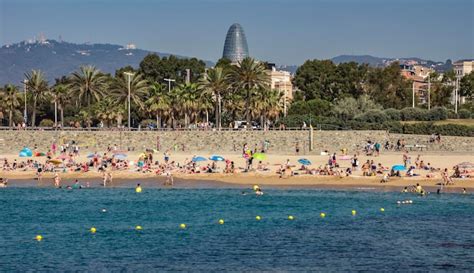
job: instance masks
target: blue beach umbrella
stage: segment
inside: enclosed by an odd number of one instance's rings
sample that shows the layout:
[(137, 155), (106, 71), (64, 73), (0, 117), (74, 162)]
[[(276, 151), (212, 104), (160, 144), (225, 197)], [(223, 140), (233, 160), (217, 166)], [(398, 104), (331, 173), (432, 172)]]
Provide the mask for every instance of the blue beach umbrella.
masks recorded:
[(298, 160), (298, 164), (299, 163), (303, 165), (310, 165), (312, 164), (310, 160), (303, 158), (302, 158)]
[(20, 157), (30, 157), (32, 156), (32, 152), (31, 149), (30, 149), (26, 147), (24, 148), (20, 151)]
[(397, 171), (405, 171), (406, 169), (407, 168), (403, 165), (394, 165), (393, 167), (392, 165), (392, 170)]
[(215, 155), (211, 155), (213, 156), (209, 157), (210, 160), (215, 161), (225, 161), (225, 158), (221, 157), (223, 156)]
[(197, 156), (192, 158), (192, 162), (197, 162), (206, 161), (208, 160), (204, 157), (200, 156)]
[(128, 157), (127, 156), (126, 154), (115, 154), (114, 157), (115, 158), (119, 160), (124, 160)]

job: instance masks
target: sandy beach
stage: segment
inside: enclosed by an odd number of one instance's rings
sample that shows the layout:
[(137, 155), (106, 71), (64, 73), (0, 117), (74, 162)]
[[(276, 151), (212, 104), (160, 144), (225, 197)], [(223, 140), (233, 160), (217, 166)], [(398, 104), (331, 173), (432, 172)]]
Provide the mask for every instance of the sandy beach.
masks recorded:
[[(436, 189), (442, 181), (440, 171), (432, 172), (434, 177), (430, 178), (425, 177), (428, 171), (418, 169), (414, 171), (420, 176), (412, 177), (405, 177), (402, 171), (402, 177), (393, 177), (386, 183), (380, 183), (382, 175), (369, 177), (363, 176), (360, 170), (354, 172), (349, 176), (338, 176), (299, 174), (298, 170), (301, 165), (296, 161), (304, 157), (312, 162), (310, 168), (324, 167), (328, 160), (328, 155), (294, 155), (274, 154), (269, 153), (263, 162), (269, 171), (260, 171), (242, 172), (245, 166), (245, 160), (241, 154), (219, 154), (225, 158), (234, 162), (238, 173), (230, 174), (221, 173), (225, 166), (225, 162), (217, 162), (218, 173), (202, 173), (188, 174), (177, 172), (172, 172), (175, 179), (175, 186), (183, 185), (187, 186), (208, 187), (226, 186), (233, 187), (249, 187), (256, 184), (265, 187), (277, 187), (353, 189), (373, 188), (381, 190), (398, 190), (418, 183), (422, 186), (429, 189)], [(427, 152), (417, 153), (409, 153), (413, 165), (418, 154), (425, 163), (430, 163), (433, 167), (441, 169), (449, 168), (451, 175), (453, 166), (461, 162), (474, 162), (474, 155), (458, 153), (431, 153)], [(137, 171), (133, 167), (127, 170), (118, 170), (112, 171), (114, 181), (110, 186), (134, 186), (139, 181), (144, 181), (149, 186), (160, 186), (166, 179), (163, 175), (157, 175), (153, 172), (142, 173)], [(73, 179), (78, 179), (83, 183), (100, 184), (102, 173), (92, 168), (87, 172), (58, 171), (63, 184), (72, 184)], [(10, 185), (32, 185), (36, 175), (36, 170), (30, 170), (0, 171), (0, 177), (10, 179)], [(376, 156), (366, 156), (362, 154), (357, 155), (362, 165), (367, 160), (374, 160), (375, 164), (381, 163), (385, 167), (403, 163), (403, 152), (386, 152)], [(469, 191), (474, 190), (474, 178), (465, 178), (461, 179), (454, 179), (454, 185), (445, 186), (445, 191), (457, 192), (465, 188)], [(277, 172), (281, 164), (285, 164), (288, 160), (296, 174), (285, 178), (280, 178)], [(170, 160), (182, 164), (197, 154), (177, 153), (170, 152)], [(45, 172), (39, 185), (48, 186), (53, 184), (54, 172)], [(75, 162), (87, 162), (89, 152), (83, 151), (75, 158)], [(26, 160), (17, 155), (9, 154), (0, 157), (6, 158), (9, 162)], [(340, 171), (350, 167), (350, 160), (338, 160)], [(137, 162), (140, 152), (129, 152), (127, 160)], [(163, 161), (163, 152), (154, 153), (154, 160)], [(46, 157), (32, 157), (31, 159), (42, 163), (46, 162)], [(198, 166), (205, 166), (213, 161), (198, 162)], [(198, 154), (207, 158), (212, 154)]]

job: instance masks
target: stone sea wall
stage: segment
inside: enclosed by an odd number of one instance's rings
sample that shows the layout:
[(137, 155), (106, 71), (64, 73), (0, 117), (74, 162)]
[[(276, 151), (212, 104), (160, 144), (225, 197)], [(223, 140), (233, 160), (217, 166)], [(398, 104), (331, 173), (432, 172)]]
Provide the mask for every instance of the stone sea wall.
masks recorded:
[(144, 131), (28, 131), (6, 130), (0, 132), (0, 154), (15, 153), (25, 146), (32, 148), (37, 145), (39, 151), (47, 151), (53, 142), (60, 144), (75, 141), (83, 150), (92, 151), (104, 151), (107, 147), (116, 145), (122, 149), (141, 151), (147, 148), (155, 149), (176, 151), (212, 153), (229, 153), (240, 151), (245, 142), (251, 148), (257, 147), (259, 151), (266, 141), (269, 153), (294, 153), (298, 145), (301, 154), (317, 154), (325, 150), (334, 151), (346, 148), (351, 151), (362, 147), (367, 140), (377, 141), (383, 144), (388, 140), (394, 143), (401, 138), (405, 139), (406, 144), (427, 145), (427, 151), (474, 152), (474, 137), (442, 137), (442, 144), (429, 144), (429, 136), (421, 135), (411, 135), (389, 134), (384, 131), (313, 131), (313, 150), (310, 152), (310, 131), (219, 131), (164, 131), (160, 132)]

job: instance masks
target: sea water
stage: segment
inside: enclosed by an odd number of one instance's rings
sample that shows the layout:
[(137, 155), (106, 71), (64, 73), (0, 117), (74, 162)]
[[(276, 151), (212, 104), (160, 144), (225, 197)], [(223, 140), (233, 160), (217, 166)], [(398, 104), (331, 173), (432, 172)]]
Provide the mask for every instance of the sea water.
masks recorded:
[[(300, 271), (305, 270), (328, 271), (399, 271), (474, 270), (474, 196), (457, 194), (431, 195), (424, 197), (392, 192), (368, 192), (352, 191), (265, 189), (265, 195), (257, 197), (249, 189), (244, 196), (241, 189), (146, 189), (138, 195), (132, 188), (66, 190), (46, 188), (6, 188), (0, 190), (0, 271), (25, 271), (29, 270), (56, 271), (163, 271), (170, 270), (193, 271)], [(413, 199), (413, 204), (397, 205), (396, 201)], [(44, 237), (42, 241), (33, 240), (38, 233)], [(88, 230), (94, 226), (97, 231), (94, 235)], [(134, 230), (137, 225), (143, 226), (141, 231)], [(180, 229), (180, 223), (186, 224), (186, 229)], [(218, 219), (222, 219), (226, 222), (221, 226)], [(257, 215), (262, 217), (260, 221), (255, 220)], [(290, 214), (295, 220), (287, 220)], [(319, 215), (325, 213), (324, 219)]]

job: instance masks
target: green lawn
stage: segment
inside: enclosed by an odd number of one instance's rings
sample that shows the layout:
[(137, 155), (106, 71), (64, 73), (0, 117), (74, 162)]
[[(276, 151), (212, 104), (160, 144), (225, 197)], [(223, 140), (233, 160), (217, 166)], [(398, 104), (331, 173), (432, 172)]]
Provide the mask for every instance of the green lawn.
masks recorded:
[[(461, 125), (474, 126), (474, 119), (446, 119), (448, 120), (435, 121), (434, 124), (437, 125), (452, 124)], [(412, 124), (426, 122), (424, 121), (401, 121), (401, 123), (408, 124)]]

